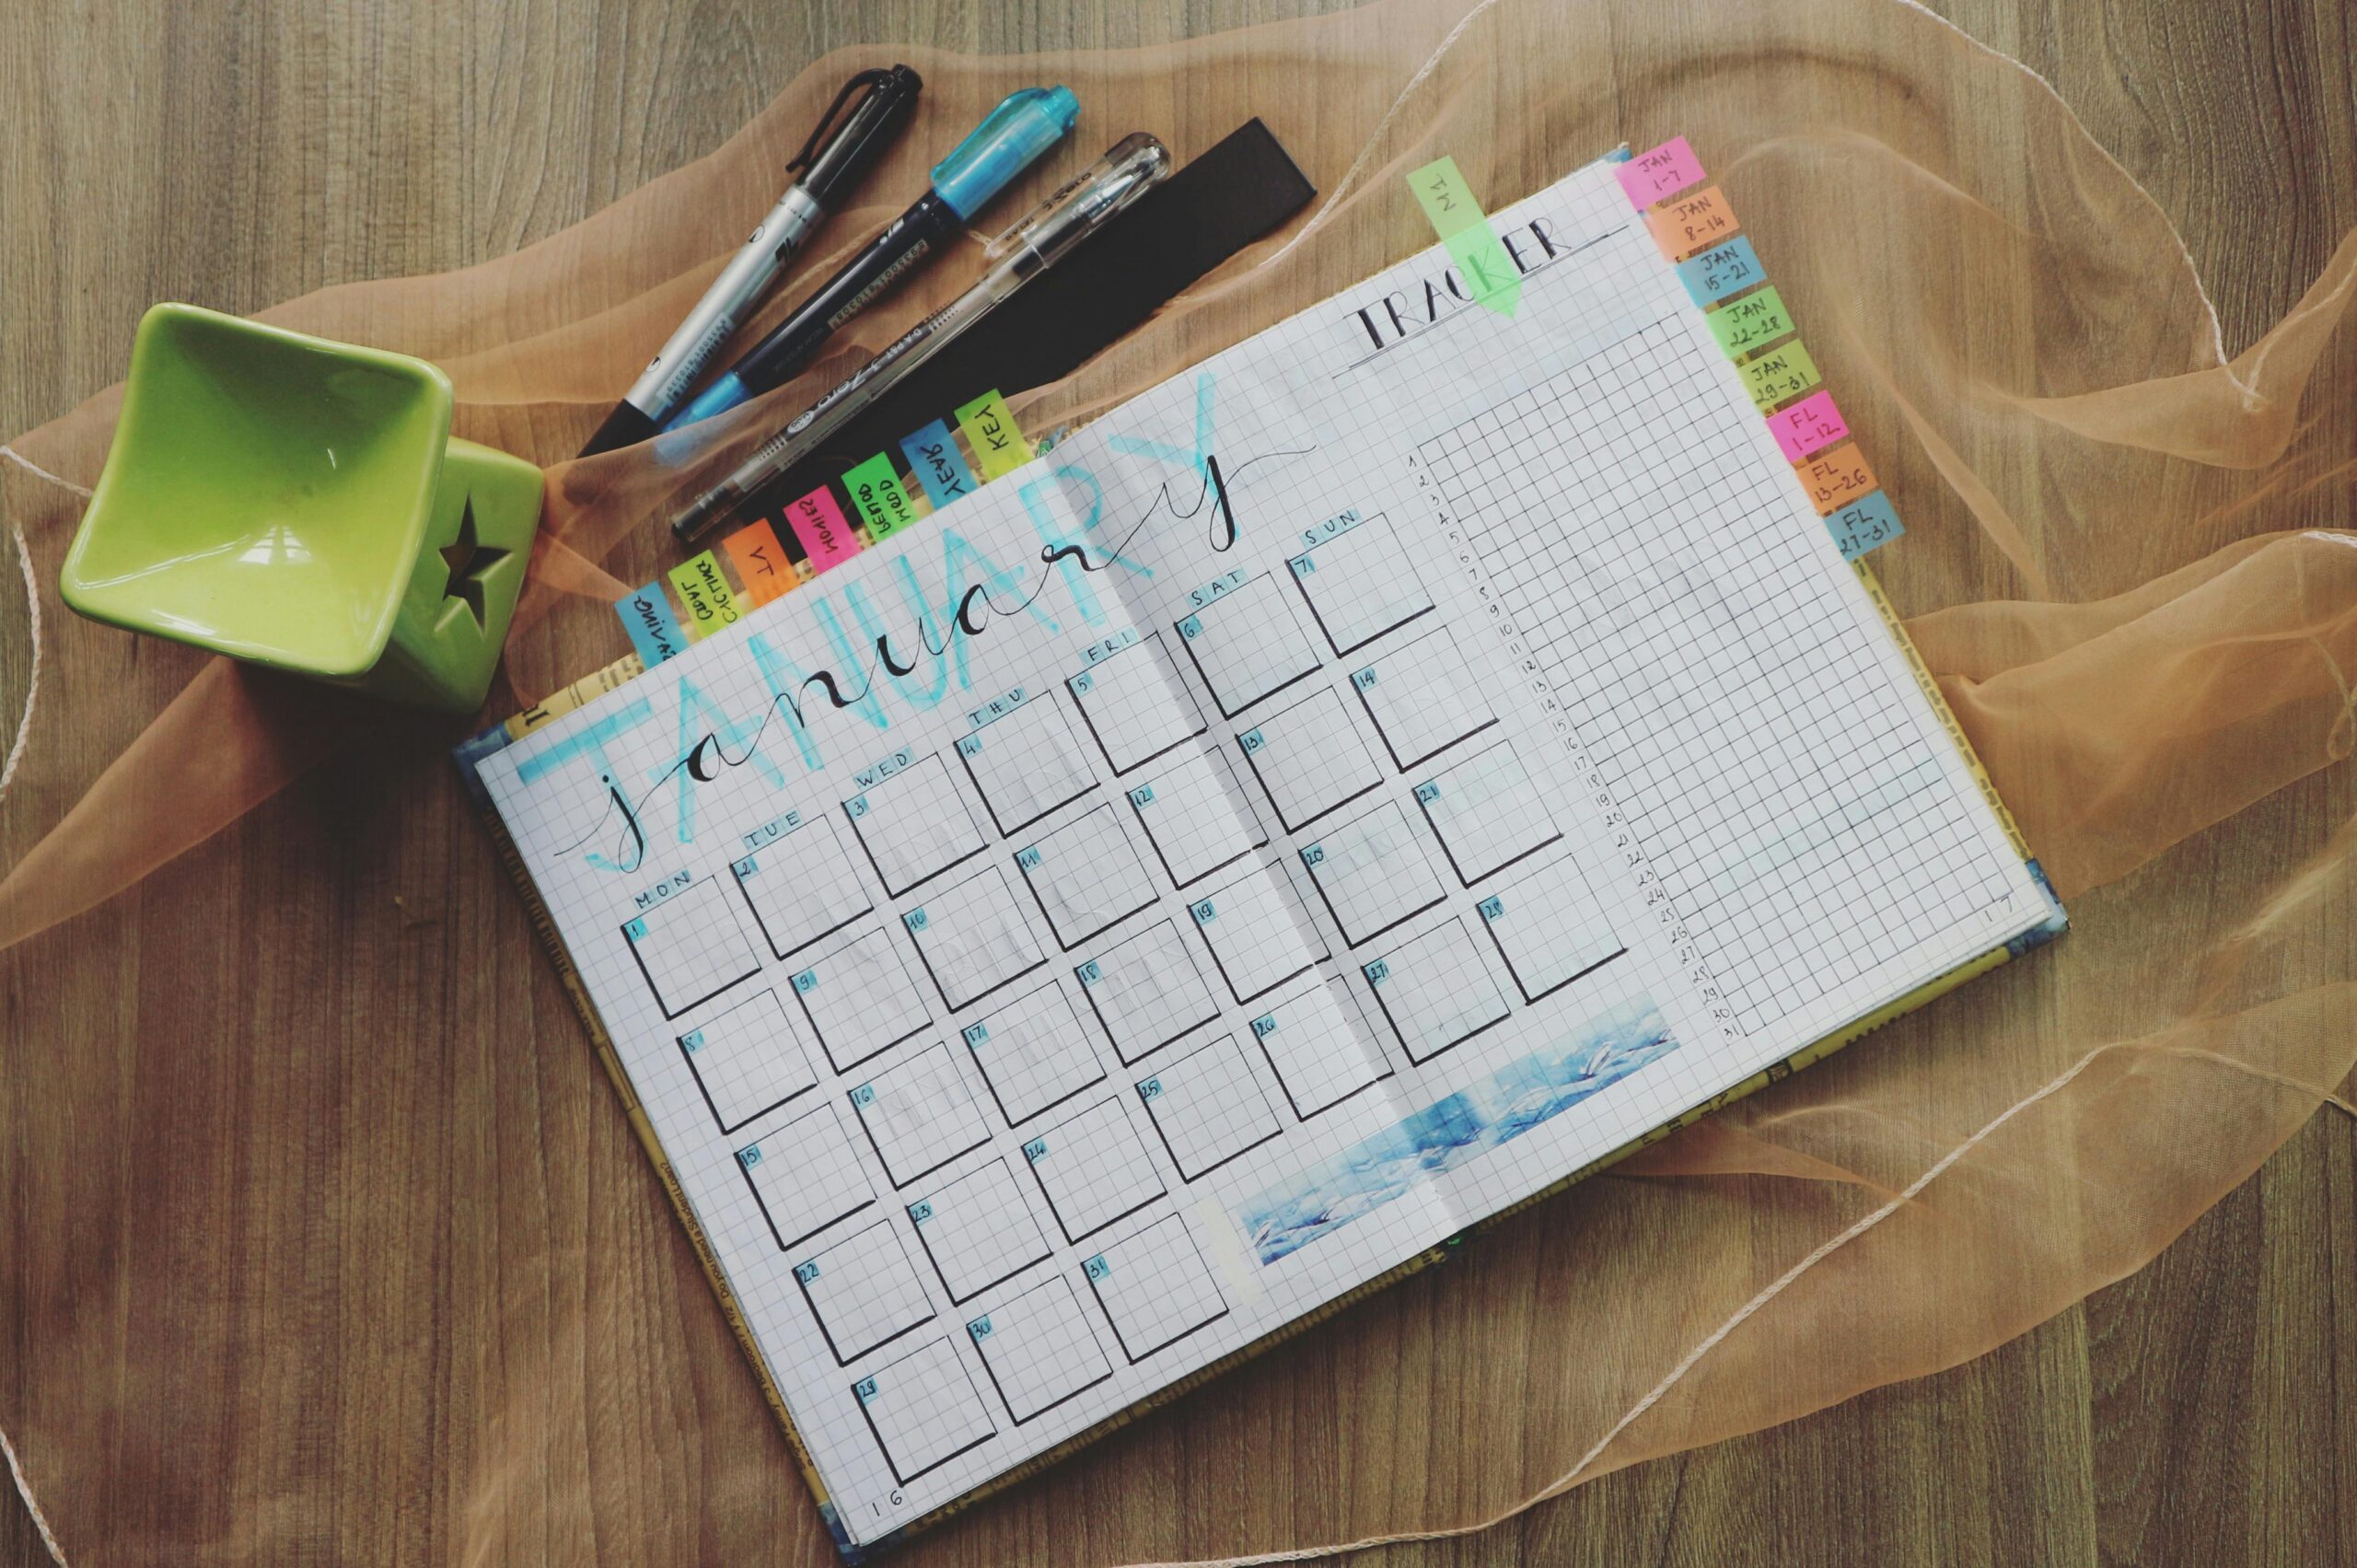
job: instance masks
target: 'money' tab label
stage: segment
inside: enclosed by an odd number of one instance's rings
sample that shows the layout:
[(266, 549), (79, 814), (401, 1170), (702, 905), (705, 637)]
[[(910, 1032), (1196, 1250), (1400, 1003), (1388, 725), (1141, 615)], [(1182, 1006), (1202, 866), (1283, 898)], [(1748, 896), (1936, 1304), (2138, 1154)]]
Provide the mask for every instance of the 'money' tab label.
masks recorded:
[(785, 514), (789, 526), (806, 552), (814, 575), (856, 555), (860, 543), (829, 488), (822, 486), (787, 505)]

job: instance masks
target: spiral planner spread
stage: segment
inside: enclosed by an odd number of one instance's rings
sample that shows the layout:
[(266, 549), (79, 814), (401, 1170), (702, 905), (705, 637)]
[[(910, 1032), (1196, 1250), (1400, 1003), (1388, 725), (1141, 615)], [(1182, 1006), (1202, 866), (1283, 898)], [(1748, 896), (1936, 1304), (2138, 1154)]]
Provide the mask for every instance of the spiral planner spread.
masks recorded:
[(1855, 554), (1898, 526), (1748, 240), (1681, 140), (1638, 158), (1599, 161), (1489, 218), (1490, 263), (1437, 246), (1164, 382), (1052, 448), (627, 680), (613, 675), (468, 752), (505, 851), (798, 1451), (840, 1547), (852, 1559), (1363, 1290), (1433, 1259), (1447, 1239), (2060, 930), (2061, 915)]

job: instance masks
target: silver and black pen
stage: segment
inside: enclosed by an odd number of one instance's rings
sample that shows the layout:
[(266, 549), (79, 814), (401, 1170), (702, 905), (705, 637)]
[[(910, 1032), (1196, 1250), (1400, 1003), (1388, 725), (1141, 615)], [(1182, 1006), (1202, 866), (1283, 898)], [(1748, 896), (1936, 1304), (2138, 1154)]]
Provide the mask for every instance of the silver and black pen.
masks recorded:
[(1082, 174), (1051, 195), (1029, 216), (991, 242), (986, 253), (993, 263), (980, 280), (953, 302), (929, 316), (761, 446), (723, 482), (672, 517), (675, 538), (689, 543), (702, 537), (771, 480), (794, 466), (886, 392), (1171, 173), (1172, 162), (1167, 148), (1150, 134), (1135, 133), (1123, 139)]
[[(804, 238), (818, 226), (828, 210), (865, 175), (911, 118), (923, 85), (915, 70), (901, 64), (886, 70), (863, 71), (847, 82), (788, 169), (801, 174), (747, 240), (582, 449), (583, 458), (650, 438), (685, 399), (712, 357), (766, 296)], [(863, 88), (865, 93), (839, 125), (835, 119)]]

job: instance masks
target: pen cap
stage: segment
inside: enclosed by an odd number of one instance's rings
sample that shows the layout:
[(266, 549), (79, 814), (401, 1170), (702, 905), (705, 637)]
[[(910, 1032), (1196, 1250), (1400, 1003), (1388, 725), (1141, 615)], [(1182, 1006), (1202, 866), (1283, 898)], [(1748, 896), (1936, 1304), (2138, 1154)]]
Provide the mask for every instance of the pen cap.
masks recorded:
[(963, 220), (969, 220), (1072, 128), (1078, 112), (1077, 98), (1062, 85), (1050, 88), (1025, 88), (1007, 97), (931, 174), (935, 193)]
[(1090, 166), (1047, 198), (1025, 218), (989, 242), (985, 254), (993, 260), (1017, 250), (1028, 249), (1036, 254), (1032, 266), (1052, 265), (1068, 250), (1170, 174), (1173, 165), (1168, 150), (1153, 135), (1142, 132), (1130, 134)]
[(923, 84), (918, 73), (906, 64), (896, 64), (888, 71), (864, 74), (869, 88), (839, 129), (828, 135), (824, 121), (814, 136), (807, 167), (799, 182), (822, 209), (839, 206), (839, 198), (862, 179), (904, 127), (913, 112)]

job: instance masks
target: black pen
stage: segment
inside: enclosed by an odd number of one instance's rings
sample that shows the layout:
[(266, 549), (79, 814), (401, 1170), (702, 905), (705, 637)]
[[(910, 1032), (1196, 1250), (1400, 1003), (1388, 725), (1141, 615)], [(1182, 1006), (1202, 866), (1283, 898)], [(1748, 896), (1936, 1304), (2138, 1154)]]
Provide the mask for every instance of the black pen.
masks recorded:
[[(804, 238), (817, 227), (830, 207), (862, 178), (909, 121), (923, 86), (917, 72), (903, 64), (886, 70), (864, 71), (850, 78), (787, 169), (801, 175), (755, 230), (596, 432), (579, 454), (585, 457), (644, 441), (661, 428), (719, 348), (766, 296)], [(863, 88), (865, 94), (838, 127), (835, 119)]]
[(807, 365), (829, 336), (943, 245), (963, 233), (965, 224), (1072, 128), (1079, 110), (1076, 99), (1067, 87), (1025, 88), (1006, 98), (932, 173), (931, 189), (731, 368), (662, 426), (667, 432), (712, 417), (787, 381)]

